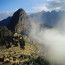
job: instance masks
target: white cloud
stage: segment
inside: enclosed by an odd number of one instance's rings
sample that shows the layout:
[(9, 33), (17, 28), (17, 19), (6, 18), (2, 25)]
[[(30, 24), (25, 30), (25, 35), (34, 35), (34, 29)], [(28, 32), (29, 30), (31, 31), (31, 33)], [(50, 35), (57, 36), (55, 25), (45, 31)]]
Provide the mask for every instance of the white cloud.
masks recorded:
[(8, 11), (4, 12), (0, 12), (0, 21), (7, 18), (8, 17), (13, 15), (13, 12), (9, 12)]
[(33, 7), (34, 10), (39, 11), (43, 11), (41, 10), (48, 11), (52, 11), (53, 10), (60, 11), (58, 10), (65, 11), (65, 0), (47, 0), (46, 3), (42, 4), (39, 4)]
[(47, 60), (50, 62), (50, 65), (65, 65), (65, 16), (62, 16), (61, 20), (60, 18), (57, 25), (58, 26), (56, 26), (53, 28), (41, 28), (39, 23), (41, 22), (37, 23), (39, 22), (34, 23), (36, 22), (31, 23), (30, 34), (29, 34), (31, 39), (36, 40), (34, 41), (38, 42), (39, 46), (38, 44), (37, 49), (39, 50), (39, 54), (41, 57), (41, 55)]
[(38, 6), (33, 7), (33, 9), (37, 11), (42, 11), (43, 10), (48, 11), (49, 10), (46, 6), (42, 5)]

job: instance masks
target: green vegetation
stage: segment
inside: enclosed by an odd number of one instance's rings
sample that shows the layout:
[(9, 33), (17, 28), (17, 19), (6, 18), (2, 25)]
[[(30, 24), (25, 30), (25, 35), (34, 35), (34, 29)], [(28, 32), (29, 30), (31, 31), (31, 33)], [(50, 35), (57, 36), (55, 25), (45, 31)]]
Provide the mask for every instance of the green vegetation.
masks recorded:
[(14, 13), (10, 21), (10, 22), (7, 27), (5, 26), (0, 26), (0, 52), (1, 50), (0, 55), (0, 65), (49, 65), (49, 62), (47, 61), (43, 58), (38, 56), (38, 51), (35, 45), (36, 45), (36, 42), (31, 40), (32, 39), (28, 38), (28, 35), (30, 27), (30, 22), (33, 22), (31, 18), (27, 15), (23, 9), (20, 9)]
[(49, 62), (44, 59), (40, 57), (36, 58), (38, 59), (32, 58), (31, 57), (30, 62), (34, 64), (32, 65), (49, 65)]

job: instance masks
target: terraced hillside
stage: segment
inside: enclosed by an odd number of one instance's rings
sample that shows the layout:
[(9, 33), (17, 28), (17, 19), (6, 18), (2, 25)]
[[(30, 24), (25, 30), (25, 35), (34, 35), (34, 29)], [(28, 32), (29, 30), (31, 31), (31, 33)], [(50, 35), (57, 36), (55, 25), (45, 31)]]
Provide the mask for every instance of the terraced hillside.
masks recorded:
[(1, 47), (0, 52), (1, 50), (0, 55), (0, 64), (3, 64), (1, 65), (10, 63), (10, 65), (15, 64), (17, 64), (26, 63), (30, 61), (30, 58), (34, 57), (37, 58), (38, 57), (36, 48), (35, 48), (33, 43), (32, 45), (28, 43), (25, 43), (25, 49), (24, 50), (20, 48), (19, 42), (17, 47), (16, 47), (13, 45), (8, 49), (7, 50), (5, 46), (1, 46), (0, 49)]

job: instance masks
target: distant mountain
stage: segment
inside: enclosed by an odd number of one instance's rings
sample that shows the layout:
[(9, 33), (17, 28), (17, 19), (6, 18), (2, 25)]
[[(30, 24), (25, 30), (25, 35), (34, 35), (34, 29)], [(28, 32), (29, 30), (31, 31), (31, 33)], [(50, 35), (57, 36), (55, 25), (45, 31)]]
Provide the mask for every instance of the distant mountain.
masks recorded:
[[(46, 12), (44, 11), (32, 14), (30, 16), (26, 14), (26, 12), (22, 9), (18, 9), (13, 15), (12, 17), (8, 17), (8, 18), (1, 21), (0, 22), (0, 26), (7, 26), (9, 30), (19, 33), (25, 34), (25, 31), (27, 34), (30, 27), (30, 23), (31, 23), (33, 19), (35, 22), (41, 22), (41, 25), (39, 26), (43, 27), (52, 28), (53, 27), (58, 23), (59, 19), (63, 18), (60, 16), (65, 15), (65, 12), (63, 11), (55, 12), (57, 11)], [(32, 19), (31, 20), (31, 18), (32, 18)]]
[(13, 15), (14, 11), (8, 12), (4, 11), (6, 12), (0, 12), (0, 21), (9, 17), (10, 16), (11, 17)]
[(11, 18), (12, 17), (9, 17), (5, 19), (1, 21), (0, 22), (0, 26), (7, 26)]
[(32, 21), (30, 17), (30, 15), (29, 17), (23, 9), (18, 9), (13, 15), (7, 27), (8, 27), (8, 29), (15, 32), (24, 34), (25, 31), (27, 33), (30, 27), (29, 28), (30, 24), (31, 20)]
[(57, 12), (53, 10), (54, 11), (48, 12), (43, 11), (41, 12), (35, 13), (30, 15), (32, 19), (36, 22), (40, 22), (42, 24), (49, 25), (47, 26), (52, 26), (52, 27), (56, 25), (58, 23), (59, 19), (63, 18), (62, 17), (62, 15), (65, 15), (65, 12), (63, 11), (61, 11)]

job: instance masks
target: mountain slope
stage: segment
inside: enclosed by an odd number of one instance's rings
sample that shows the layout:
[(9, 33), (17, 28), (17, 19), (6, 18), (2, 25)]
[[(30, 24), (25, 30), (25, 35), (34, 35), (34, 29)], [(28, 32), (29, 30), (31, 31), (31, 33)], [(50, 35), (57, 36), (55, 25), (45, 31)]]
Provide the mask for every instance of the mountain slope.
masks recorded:
[[(61, 19), (62, 18), (62, 15), (65, 15), (65, 11), (59, 11), (59, 12), (57, 12), (53, 10), (53, 11), (50, 12), (45, 12), (45, 11), (38, 12), (30, 15), (30, 17), (27, 15), (23, 9), (19, 9), (18, 12), (14, 13), (14, 15), (12, 16), (12, 20), (11, 17), (8, 17), (7, 19), (4, 19), (4, 20), (0, 21), (0, 26), (4, 26), (4, 25), (7, 26), (8, 24), (11, 25), (11, 28), (8, 25), (9, 29), (13, 29), (13, 27), (15, 27), (15, 26), (12, 26), (12, 24), (14, 25), (15, 21), (19, 21), (19, 20), (22, 21), (22, 16), (23, 16), (23, 19), (25, 19), (26, 20), (29, 21), (29, 19), (27, 19), (31, 17), (35, 22), (41, 22), (42, 24), (48, 25), (48, 26), (52, 26), (52, 27), (55, 26), (58, 23), (59, 19)], [(13, 24), (12, 21), (14, 21)], [(12, 24), (10, 24), (11, 22)], [(23, 15), (20, 15), (23, 14)], [(18, 12), (20, 12), (18, 13)], [(15, 18), (17, 18), (15, 19)], [(23, 13), (22, 13), (23, 12)], [(11, 20), (10, 19), (11, 19)], [(26, 22), (27, 23), (27, 22)]]
[(30, 15), (32, 19), (36, 22), (39, 22), (43, 24), (48, 25), (53, 27), (54, 26), (58, 23), (59, 19), (61, 19), (64, 14), (65, 16), (65, 11), (61, 11), (57, 12), (53, 10), (54, 11), (48, 12), (43, 11), (41, 12), (35, 13)]
[(5, 19), (1, 21), (0, 22), (0, 26), (7, 26), (11, 18), (12, 17), (9, 17)]
[(23, 35), (25, 31), (27, 33), (28, 30), (30, 25), (31, 19), (25, 12), (23, 9), (18, 9), (13, 15), (7, 27), (12, 31), (15, 32), (19, 33), (23, 33)]

